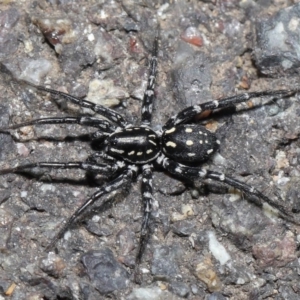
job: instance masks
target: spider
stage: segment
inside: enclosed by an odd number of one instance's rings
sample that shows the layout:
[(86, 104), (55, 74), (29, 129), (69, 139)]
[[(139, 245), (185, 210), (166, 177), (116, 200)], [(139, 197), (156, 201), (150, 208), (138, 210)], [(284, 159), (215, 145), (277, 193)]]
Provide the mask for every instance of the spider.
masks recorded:
[[(91, 134), (91, 139), (102, 146), (102, 151), (95, 152), (85, 161), (63, 162), (37, 162), (0, 170), (0, 174), (17, 173), (34, 168), (80, 169), (94, 173), (104, 175), (110, 179), (103, 185), (78, 208), (65, 223), (47, 248), (48, 251), (53, 248), (58, 241), (81, 214), (97, 200), (114, 191), (127, 188), (139, 174), (143, 174), (141, 186), (143, 207), (143, 213), (139, 245), (136, 256), (135, 272), (135, 280), (140, 283), (139, 268), (145, 247), (150, 237), (149, 221), (153, 207), (153, 199), (152, 180), (154, 168), (161, 168), (182, 180), (192, 182), (196, 180), (211, 179), (228, 185), (240, 190), (252, 201), (258, 206), (262, 206), (266, 203), (278, 210), (278, 216), (295, 223), (293, 216), (281, 205), (274, 202), (254, 187), (224, 174), (203, 168), (200, 165), (216, 152), (220, 143), (215, 134), (207, 130), (203, 125), (192, 122), (194, 117), (205, 111), (229, 107), (256, 97), (284, 97), (294, 94), (298, 90), (272, 90), (244, 93), (187, 107), (169, 119), (161, 130), (156, 131), (151, 128), (152, 109), (155, 96), (154, 88), (156, 79), (158, 54), (158, 35), (154, 40), (151, 58), (149, 62), (149, 75), (146, 90), (144, 94), (141, 113), (141, 124), (137, 126), (129, 123), (116, 111), (70, 95), (65, 93), (26, 82), (26, 84), (36, 89), (65, 99), (84, 108), (88, 108), (107, 119), (101, 119), (89, 116), (41, 118), (3, 128), (0, 128), (0, 132), (7, 132), (24, 126), (50, 124), (76, 124), (98, 128), (97, 131)], [(5, 66), (1, 64), (1, 72), (9, 73)], [(103, 163), (97, 163), (96, 158), (102, 159)], [(20, 83), (20, 81), (13, 79), (16, 83)]]

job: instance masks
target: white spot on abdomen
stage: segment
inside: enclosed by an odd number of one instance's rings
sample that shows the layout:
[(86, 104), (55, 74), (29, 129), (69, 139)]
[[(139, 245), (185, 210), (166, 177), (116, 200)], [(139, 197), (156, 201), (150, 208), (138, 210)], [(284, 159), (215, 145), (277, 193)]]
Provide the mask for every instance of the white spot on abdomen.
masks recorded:
[(188, 156), (191, 157), (195, 156), (197, 154), (193, 153), (188, 153)]
[(165, 134), (169, 134), (173, 132), (175, 132), (176, 128), (174, 127), (170, 129), (165, 131)]
[(166, 144), (166, 146), (174, 148), (176, 148), (176, 144), (174, 142), (168, 141)]

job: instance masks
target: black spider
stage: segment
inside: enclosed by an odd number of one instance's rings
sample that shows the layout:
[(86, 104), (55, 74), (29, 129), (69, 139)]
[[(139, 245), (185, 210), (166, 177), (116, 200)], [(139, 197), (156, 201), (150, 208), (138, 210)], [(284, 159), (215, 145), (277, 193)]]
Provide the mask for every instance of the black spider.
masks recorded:
[[(284, 207), (272, 201), (252, 186), (221, 173), (194, 166), (206, 161), (218, 148), (220, 143), (214, 134), (207, 130), (200, 124), (189, 124), (195, 116), (205, 111), (228, 107), (240, 103), (245, 102), (252, 98), (265, 96), (278, 97), (284, 97), (297, 92), (297, 90), (282, 90), (245, 93), (188, 107), (169, 119), (160, 131), (155, 131), (150, 127), (151, 122), (156, 74), (158, 47), (158, 38), (156, 37), (154, 42), (147, 88), (144, 94), (140, 127), (129, 123), (117, 112), (108, 108), (72, 96), (62, 92), (27, 83), (38, 90), (44, 91), (61, 97), (82, 107), (89, 108), (106, 118), (107, 120), (87, 116), (77, 117), (49, 118), (42, 118), (0, 129), (3, 132), (29, 125), (56, 124), (78, 124), (85, 126), (95, 127), (99, 130), (92, 134), (91, 138), (102, 145), (104, 150), (100, 152), (96, 152), (84, 162), (40, 162), (23, 165), (12, 168), (0, 170), (0, 174), (14, 173), (24, 171), (31, 168), (58, 168), (63, 169), (76, 168), (99, 174), (105, 175), (112, 180), (102, 186), (76, 210), (59, 231), (47, 249), (51, 249), (73, 223), (77, 217), (98, 199), (102, 196), (118, 189), (126, 188), (141, 171), (142, 181), (143, 217), (139, 247), (136, 258), (135, 275), (138, 275), (139, 265), (150, 234), (149, 223), (153, 203), (152, 188), (152, 175), (154, 167), (160, 167), (177, 177), (190, 182), (207, 178), (227, 184), (242, 191), (256, 204), (260, 206), (267, 203), (278, 210), (278, 215), (290, 221), (295, 222), (294, 218), (286, 211)], [(108, 163), (97, 163), (95, 158), (101, 158)], [(10, 73), (3, 64), (1, 68), (3, 73)], [(135, 279), (139, 281), (139, 275)]]

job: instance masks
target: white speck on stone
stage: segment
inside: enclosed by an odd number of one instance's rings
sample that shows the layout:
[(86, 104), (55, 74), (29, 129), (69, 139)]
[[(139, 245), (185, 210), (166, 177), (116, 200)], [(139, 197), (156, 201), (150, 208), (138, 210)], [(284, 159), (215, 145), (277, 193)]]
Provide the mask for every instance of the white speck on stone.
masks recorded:
[(287, 184), (290, 180), (290, 178), (284, 176), (284, 172), (283, 171), (279, 171), (277, 178), (277, 184), (281, 186), (283, 186)]
[(143, 299), (151, 300), (155, 300), (162, 299), (161, 297), (164, 292), (158, 287), (154, 287), (156, 286), (149, 288), (137, 288), (133, 290), (131, 294), (126, 298), (129, 300), (145, 300)]
[(22, 66), (22, 71), (19, 77), (21, 79), (22, 79), (26, 80), (35, 84), (39, 84), (42, 78), (43, 77), (47, 75), (51, 70), (52, 68), (52, 64), (47, 60), (43, 58), (39, 58), (41, 59), (32, 60), (34, 59), (28, 59), (24, 60), (24, 62)]
[(96, 215), (92, 217), (92, 221), (95, 222), (99, 222), (100, 218), (100, 216)]
[(80, 196), (80, 192), (78, 191), (74, 191), (71, 193), (75, 196), (73, 197), (78, 197), (79, 194)]
[(238, 278), (236, 282), (236, 284), (241, 285), (245, 284), (245, 280), (242, 278)]
[(281, 169), (289, 167), (289, 160), (288, 160), (284, 151), (277, 151), (276, 156), (276, 168)]
[(22, 191), (20, 195), (21, 198), (26, 198), (28, 194), (28, 192), (26, 191)]
[(231, 258), (229, 254), (223, 245), (217, 240), (215, 235), (214, 232), (210, 231), (208, 232), (209, 244), (209, 248), (212, 254), (220, 263), (222, 265), (226, 264)]
[(64, 234), (64, 238), (66, 241), (70, 239), (71, 237), (71, 233), (72, 232), (68, 231)]
[(193, 208), (191, 204), (182, 204), (181, 206), (181, 210), (182, 214), (186, 216), (190, 216), (194, 215), (194, 213)]
[(268, 31), (268, 43), (270, 48), (279, 49), (282, 51), (288, 51), (288, 47), (290, 47), (286, 44), (286, 40), (288, 37), (286, 30), (285, 32), (284, 24), (281, 22), (279, 22), (273, 29)]
[(166, 4), (161, 5), (157, 11), (157, 15), (159, 16), (163, 19), (167, 18), (166, 17), (165, 13), (164, 13), (169, 7), (169, 3), (164, 3)]
[(48, 192), (49, 191), (55, 191), (56, 189), (56, 187), (52, 184), (42, 184), (40, 188), (40, 190), (44, 193)]
[(144, 274), (146, 274), (150, 273), (150, 270), (146, 268), (141, 268), (141, 272)]
[(293, 66), (293, 62), (287, 59), (283, 59), (281, 63), (281, 64), (284, 69), (288, 69), (292, 67)]
[(21, 156), (26, 157), (28, 156), (30, 152), (28, 148), (23, 144), (22, 143), (18, 143), (16, 144), (18, 153)]
[(33, 45), (31, 40), (27, 39), (29, 40), (25, 40), (23, 41), (24, 47), (24, 49), (26, 53), (30, 53), (33, 49)]
[(96, 104), (98, 104), (110, 107), (113, 106), (120, 104), (120, 100), (123, 99), (128, 98), (129, 96), (128, 92), (124, 89), (115, 85), (113, 81), (109, 79), (106, 80), (92, 79), (89, 85), (89, 89), (87, 97), (87, 101), (88, 100)]
[(275, 220), (273, 218), (278, 216), (278, 210), (275, 208), (266, 203), (264, 203), (262, 208), (265, 215), (271, 219)]
[(219, 165), (226, 166), (227, 164), (226, 165), (226, 160), (219, 152), (215, 152), (215, 153), (212, 158), (213, 162), (217, 165)]
[(294, 17), (289, 21), (288, 25), (288, 29), (292, 31), (298, 30), (297, 29), (299, 25), (299, 19)]
[(93, 33), (90, 33), (90, 35), (89, 33), (87, 37), (89, 41), (94, 41), (95, 39), (95, 37)]
[(229, 200), (230, 202), (234, 202), (240, 200), (242, 195), (242, 193), (240, 192), (236, 192), (231, 194), (230, 195)]
[(182, 214), (178, 212), (173, 212), (171, 215), (171, 221), (174, 222), (184, 220), (188, 217), (187, 216)]

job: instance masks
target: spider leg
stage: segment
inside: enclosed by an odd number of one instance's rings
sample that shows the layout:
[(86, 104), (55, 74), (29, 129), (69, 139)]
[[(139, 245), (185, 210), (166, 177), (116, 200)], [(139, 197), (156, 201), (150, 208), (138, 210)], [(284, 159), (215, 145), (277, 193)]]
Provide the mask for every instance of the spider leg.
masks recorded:
[[(118, 161), (113, 157), (107, 154), (103, 151), (98, 151), (100, 152), (95, 152), (89, 156), (86, 160), (88, 162), (92, 164), (96, 163), (97, 165), (98, 161), (99, 159), (100, 161), (100, 165), (103, 160), (108, 162), (111, 164), (121, 166), (122, 164), (126, 165), (122, 162), (124, 161)], [(90, 174), (95, 182), (98, 181), (99, 176), (100, 174), (101, 182), (103, 179), (103, 174), (101, 174), (97, 172), (93, 172)], [(111, 174), (105, 175), (104, 177), (108, 176), (109, 178), (113, 178), (113, 177), (116, 172), (117, 171), (112, 170)]]
[(55, 124), (78, 124), (84, 126), (96, 127), (107, 133), (112, 133), (115, 129), (115, 127), (109, 122), (105, 120), (100, 119), (93, 117), (84, 116), (82, 117), (53, 117), (37, 119), (30, 121), (18, 124), (13, 125), (6, 127), (0, 128), (0, 132), (4, 132), (10, 130), (33, 125)]
[[(98, 199), (104, 195), (131, 184), (133, 177), (136, 176), (138, 170), (136, 166), (130, 164), (123, 173), (116, 178), (100, 188), (97, 192), (87, 199), (85, 201), (72, 215), (66, 222), (51, 242), (46, 249), (46, 251), (50, 251), (54, 247), (57, 242), (74, 222), (78, 216), (79, 216), (90, 206)], [(105, 199), (101, 199), (101, 204), (105, 203)]]
[(100, 105), (95, 104), (89, 101), (78, 98), (63, 92), (51, 89), (22, 80), (18, 80), (14, 78), (12, 74), (7, 68), (4, 64), (0, 63), (0, 71), (5, 77), (4, 79), (12, 85), (16, 84), (19, 85), (29, 86), (35, 89), (55, 95), (63, 98), (73, 103), (82, 107), (88, 108), (101, 115), (105, 117), (109, 120), (116, 123), (120, 127), (124, 128), (128, 123), (121, 115), (113, 110)]
[(95, 152), (88, 157), (87, 161), (95, 161), (99, 158), (101, 158), (101, 159), (113, 162), (116, 162), (116, 158), (113, 157), (107, 154), (106, 152), (102, 151), (97, 151), (99, 152)]
[(38, 90), (50, 93), (50, 94), (59, 96), (76, 104), (82, 107), (88, 108), (101, 115), (105, 117), (109, 120), (116, 123), (119, 126), (123, 128), (128, 124), (127, 122), (120, 114), (113, 110), (103, 106), (95, 104), (89, 101), (85, 100), (75, 97), (63, 92), (43, 87), (44, 86), (37, 86), (30, 83), (28, 83), (29, 85), (34, 87)]
[(95, 132), (94, 132), (90, 134), (89, 135), (90, 139), (96, 141), (94, 140), (99, 141), (104, 142), (102, 141), (106, 138), (111, 134), (106, 132), (101, 131), (97, 131)]
[(298, 224), (299, 222), (286, 210), (284, 206), (274, 202), (255, 188), (243, 182), (222, 173), (212, 171), (202, 168), (198, 168), (186, 166), (176, 162), (168, 158), (162, 154), (157, 158), (156, 162), (165, 169), (172, 174), (179, 177), (193, 181), (197, 179), (203, 179), (207, 178), (221, 182), (238, 189), (243, 192), (247, 195), (250, 196), (248, 200), (254, 203), (260, 207), (264, 207), (264, 203), (270, 204), (269, 205), (278, 211), (278, 216), (288, 221)]
[(269, 96), (270, 97), (284, 97), (293, 94), (299, 91), (295, 90), (279, 90), (275, 91), (267, 90), (269, 91), (256, 92), (252, 92), (236, 95), (229, 97), (223, 98), (219, 100), (214, 100), (201, 104), (188, 107), (169, 119), (164, 126), (164, 130), (170, 129), (174, 126), (192, 119), (195, 116), (203, 112), (203, 111), (212, 110), (219, 108), (225, 108), (240, 103), (245, 102), (253, 98)]
[(134, 275), (136, 284), (141, 282), (139, 266), (146, 246), (149, 240), (150, 236), (149, 223), (149, 219), (151, 215), (153, 203), (152, 188), (152, 173), (153, 165), (146, 164), (142, 166), (143, 173), (142, 171), (143, 176), (142, 181), (142, 189), (143, 207), (143, 211), (144, 211), (140, 238), (139, 247), (136, 258), (135, 273)]
[(125, 163), (121, 162), (118, 162), (113, 165), (101, 164), (86, 162), (68, 162), (64, 163), (56, 162), (38, 162), (36, 163), (31, 163), (11, 168), (4, 169), (0, 170), (0, 175), (12, 173), (16, 173), (35, 168), (45, 168), (68, 169), (80, 169), (92, 172), (99, 173), (106, 175), (110, 175), (120, 170), (125, 168)]
[(158, 34), (155, 38), (152, 51), (152, 56), (150, 60), (149, 73), (148, 81), (147, 83), (147, 87), (144, 93), (142, 108), (141, 123), (141, 124), (145, 126), (149, 126), (151, 122), (154, 94), (154, 89), (156, 77), (157, 60), (158, 50)]

